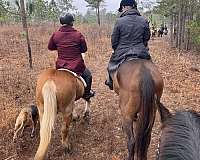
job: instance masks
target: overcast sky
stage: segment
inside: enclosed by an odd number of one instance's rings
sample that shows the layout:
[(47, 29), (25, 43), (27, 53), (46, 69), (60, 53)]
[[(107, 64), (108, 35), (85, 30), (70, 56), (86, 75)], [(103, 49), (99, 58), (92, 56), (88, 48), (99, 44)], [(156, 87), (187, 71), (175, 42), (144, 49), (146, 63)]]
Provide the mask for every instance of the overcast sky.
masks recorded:
[[(105, 8), (109, 11), (118, 11), (116, 10), (120, 7), (119, 6), (121, 0), (105, 0), (105, 4), (104, 2)], [(84, 14), (86, 13), (87, 9), (87, 3), (83, 0), (72, 0), (74, 1), (73, 4), (78, 10), (80, 12)]]

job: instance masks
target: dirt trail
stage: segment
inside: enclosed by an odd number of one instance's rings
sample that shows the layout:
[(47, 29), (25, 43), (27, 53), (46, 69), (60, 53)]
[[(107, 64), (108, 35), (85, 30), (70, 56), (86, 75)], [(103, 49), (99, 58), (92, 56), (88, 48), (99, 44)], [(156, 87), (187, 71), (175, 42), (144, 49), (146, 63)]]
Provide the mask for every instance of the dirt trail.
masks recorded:
[[(71, 155), (64, 155), (60, 140), (60, 125), (61, 119), (59, 115), (53, 134), (52, 142), (48, 151), (48, 159), (53, 160), (64, 160), (68, 159), (73, 160), (121, 160), (127, 158), (126, 139), (121, 127), (121, 122), (120, 111), (118, 107), (118, 97), (103, 84), (106, 76), (106, 68), (109, 57), (110, 47), (98, 49), (95, 55), (90, 53), (86, 60), (87, 64), (92, 71), (94, 80), (93, 87), (96, 92), (96, 97), (92, 100), (91, 109), (92, 110), (90, 123), (86, 124), (81, 121), (72, 124), (70, 128), (70, 138), (73, 147), (73, 151)], [(27, 69), (23, 69), (26, 64), (26, 57), (20, 54), (24, 52), (23, 47), (15, 48), (17, 42), (13, 40), (13, 50), (6, 48), (1, 47), (0, 66), (1, 77), (0, 78), (1, 85), (0, 92), (1, 99), (0, 106), (1, 110), (0, 117), (2, 117), (0, 120), (0, 159), (4, 160), (9, 157), (14, 160), (27, 160), (34, 156), (39, 142), (39, 137), (30, 138), (30, 129), (27, 129), (24, 134), (24, 137), (20, 138), (16, 144), (12, 144), (13, 129), (15, 118), (21, 107), (25, 106), (34, 101), (34, 95), (35, 79), (40, 70), (53, 65), (55, 56), (51, 55), (45, 61), (45, 54), (41, 54), (47, 52), (45, 48), (48, 38), (48, 36), (39, 42), (35, 41), (33, 47), (33, 51), (39, 50), (34, 57), (34, 61), (38, 61), (38, 65), (36, 65), (34, 71), (29, 71), (29, 75), (22, 78), (23, 75), (27, 75)], [(200, 56), (191, 53), (184, 54), (178, 57), (178, 53), (175, 49), (171, 49), (169, 45), (165, 42), (168, 40), (164, 38), (155, 40), (150, 42), (150, 51), (154, 60), (163, 76), (165, 84), (164, 93), (161, 101), (172, 110), (187, 109), (193, 109), (200, 112), (200, 72), (192, 71), (190, 69), (194, 64), (200, 69)], [(160, 124), (157, 119), (152, 134), (151, 146), (149, 150), (149, 160), (155, 159), (155, 148), (156, 150), (159, 134), (159, 128)], [(78, 109), (82, 109), (84, 104), (81, 99), (77, 104)], [(3, 66), (6, 64), (11, 63), (9, 66)], [(5, 52), (11, 53), (7, 56)], [(107, 38), (105, 42), (110, 42)], [(14, 54), (17, 50), (19, 54)], [(7, 70), (10, 66), (11, 70)], [(12, 69), (16, 72), (13, 73)]]

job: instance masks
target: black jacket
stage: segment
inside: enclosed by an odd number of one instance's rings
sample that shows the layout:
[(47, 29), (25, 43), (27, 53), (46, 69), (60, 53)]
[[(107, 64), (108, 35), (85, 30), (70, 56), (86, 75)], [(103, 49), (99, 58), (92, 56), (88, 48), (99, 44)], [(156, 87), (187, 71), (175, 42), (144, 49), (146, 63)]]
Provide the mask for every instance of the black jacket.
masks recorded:
[(114, 52), (111, 57), (108, 67), (108, 71), (111, 72), (116, 71), (120, 64), (124, 62), (126, 59), (133, 58), (140, 58), (149, 59), (150, 57), (147, 47), (148, 43), (148, 41), (150, 38), (150, 30), (148, 21), (143, 17), (140, 14), (136, 9), (132, 9), (125, 12), (124, 12), (116, 22), (116, 23), (113, 30), (111, 41)]

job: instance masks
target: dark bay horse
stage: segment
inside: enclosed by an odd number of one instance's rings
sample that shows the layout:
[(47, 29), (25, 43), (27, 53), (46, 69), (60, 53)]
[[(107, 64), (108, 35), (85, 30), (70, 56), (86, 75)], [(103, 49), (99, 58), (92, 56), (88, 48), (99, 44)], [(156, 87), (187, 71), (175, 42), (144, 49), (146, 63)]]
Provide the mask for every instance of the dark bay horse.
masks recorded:
[[(84, 92), (84, 86), (80, 79), (76, 77), (71, 73), (63, 70), (47, 69), (40, 74), (38, 78), (36, 89), (36, 100), (38, 108), (40, 120), (40, 143), (36, 154), (34, 160), (44, 160), (51, 138), (51, 132), (54, 126), (55, 121), (57, 113), (62, 112), (63, 122), (61, 130), (62, 142), (67, 152), (71, 149), (68, 137), (69, 126), (72, 119), (72, 115), (75, 101), (79, 99), (83, 96)], [(89, 107), (90, 101), (87, 101), (85, 110), (84, 114), (85, 116), (89, 115)]]
[(161, 28), (158, 30), (158, 37), (163, 37), (164, 30)]
[(155, 118), (157, 109), (157, 103), (160, 103), (160, 99), (163, 91), (163, 80), (157, 68), (154, 63), (149, 60), (139, 59), (135, 59), (137, 60), (132, 60), (124, 62), (119, 68), (117, 72), (112, 75), (113, 80), (114, 84), (114, 88), (115, 92), (119, 95), (119, 104), (121, 111), (122, 117), (123, 129), (127, 135), (128, 141), (127, 145), (129, 154), (128, 160), (134, 160), (134, 154), (137, 160), (147, 160), (147, 155), (148, 147), (150, 143), (151, 133)]
[(161, 103), (161, 119), (163, 124), (162, 127), (162, 133), (161, 135), (159, 147), (157, 155), (157, 160), (199, 160), (200, 158), (200, 114), (197, 113), (193, 111), (182, 111), (176, 112), (173, 116)]

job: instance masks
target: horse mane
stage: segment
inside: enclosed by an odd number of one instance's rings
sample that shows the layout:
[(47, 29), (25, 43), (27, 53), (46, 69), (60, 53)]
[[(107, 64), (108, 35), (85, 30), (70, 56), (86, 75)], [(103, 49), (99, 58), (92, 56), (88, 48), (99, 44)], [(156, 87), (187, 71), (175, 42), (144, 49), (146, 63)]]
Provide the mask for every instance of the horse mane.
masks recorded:
[(178, 112), (166, 121), (163, 126), (161, 140), (160, 146), (159, 151), (160, 149), (159, 158), (157, 159), (162, 160), (199, 160), (200, 154), (200, 115), (194, 111), (181, 111), (183, 112)]

